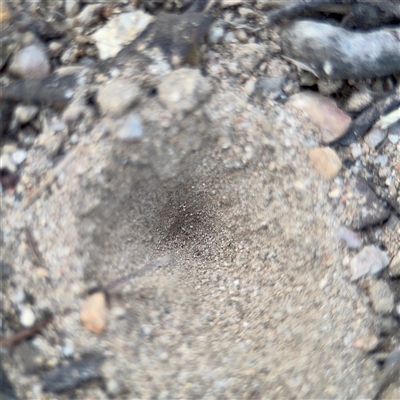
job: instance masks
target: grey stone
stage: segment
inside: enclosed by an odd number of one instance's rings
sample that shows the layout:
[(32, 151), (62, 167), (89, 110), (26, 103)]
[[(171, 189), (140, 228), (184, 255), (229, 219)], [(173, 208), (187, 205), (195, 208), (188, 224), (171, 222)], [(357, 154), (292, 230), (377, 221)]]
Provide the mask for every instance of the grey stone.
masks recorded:
[(72, 362), (69, 364), (50, 371), (43, 376), (43, 383), (44, 381), (43, 391), (48, 392), (53, 392), (57, 393), (72, 389), (81, 384), (92, 380), (101, 378), (102, 374), (100, 370), (100, 366), (103, 361), (103, 358), (95, 356), (89, 358), (84, 360)]
[(377, 197), (368, 184), (363, 178), (358, 176), (351, 178), (346, 184), (343, 193), (344, 197), (346, 200), (345, 205), (346, 211), (344, 215), (346, 215), (346, 225), (350, 224), (351, 228), (355, 230), (361, 230), (381, 223), (389, 218), (390, 212)]
[(378, 146), (385, 140), (386, 136), (386, 132), (378, 128), (377, 129), (373, 129), (369, 132), (367, 134), (364, 138), (364, 142), (371, 148), (375, 148)]
[(381, 280), (376, 281), (372, 280), (369, 283), (369, 291), (370, 297), (374, 311), (378, 314), (389, 314), (393, 311), (394, 307), (394, 295), (391, 290), (389, 286), (385, 281)]
[(131, 107), (139, 102), (141, 94), (140, 87), (134, 82), (124, 79), (116, 78), (109, 83), (100, 87), (97, 94), (97, 102), (101, 110), (104, 114), (119, 115), (123, 114)]
[(30, 79), (47, 77), (50, 73), (50, 64), (49, 59), (42, 45), (36, 44), (32, 44), (22, 48), (16, 52), (12, 59), (10, 64), (9, 71), (13, 74), (20, 77)]
[(22, 343), (15, 348), (15, 352), (14, 354), (15, 358), (22, 367), (26, 373), (36, 373), (38, 369), (44, 366), (45, 362), (45, 358), (44, 355), (40, 349), (32, 344), (32, 342), (27, 341)]
[(132, 113), (122, 118), (115, 124), (113, 129), (115, 133), (118, 138), (124, 141), (133, 142), (140, 141), (143, 136), (143, 129), (140, 115), (137, 113)]
[(350, 267), (352, 274), (352, 280), (356, 280), (363, 276), (370, 274), (376, 276), (384, 269), (389, 265), (389, 259), (386, 253), (382, 251), (376, 246), (365, 246), (350, 262)]
[(158, 91), (160, 100), (170, 111), (187, 113), (196, 109), (200, 103), (206, 100), (211, 93), (212, 88), (207, 78), (203, 77), (197, 69), (182, 68), (169, 74), (162, 83), (158, 87)]

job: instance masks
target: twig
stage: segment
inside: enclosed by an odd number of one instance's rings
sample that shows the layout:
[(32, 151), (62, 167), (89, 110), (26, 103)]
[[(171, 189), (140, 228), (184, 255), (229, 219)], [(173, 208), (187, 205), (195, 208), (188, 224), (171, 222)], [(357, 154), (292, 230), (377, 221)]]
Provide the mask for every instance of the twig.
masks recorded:
[(122, 277), (112, 282), (106, 286), (103, 290), (107, 292), (122, 284), (131, 279), (148, 272), (149, 271), (165, 265), (171, 263), (174, 259), (172, 255), (167, 255), (167, 256), (157, 259), (149, 263), (137, 271)]
[(45, 263), (43, 258), (38, 248), (38, 246), (34, 238), (30, 228), (27, 226), (25, 226), (25, 232), (27, 243), (35, 257), (36, 262), (41, 266), (44, 267)]
[(375, 104), (374, 104), (361, 113), (351, 124), (346, 134), (339, 142), (343, 145), (348, 145), (352, 143), (359, 137), (364, 136), (373, 125), (378, 121), (381, 116), (386, 114), (390, 112), (400, 105), (400, 85), (398, 85), (396, 89), (391, 92), (383, 99)]
[(22, 330), (16, 333), (12, 336), (8, 338), (0, 340), (0, 346), (11, 346), (34, 335), (39, 332), (39, 331), (53, 320), (53, 316), (52, 315), (46, 318), (45, 318), (38, 322), (30, 328)]

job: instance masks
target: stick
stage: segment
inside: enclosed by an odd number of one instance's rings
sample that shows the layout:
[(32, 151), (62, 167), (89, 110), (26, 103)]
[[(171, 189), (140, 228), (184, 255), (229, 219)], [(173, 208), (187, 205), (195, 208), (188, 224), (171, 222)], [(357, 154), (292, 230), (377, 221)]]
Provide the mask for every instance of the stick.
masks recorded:
[(34, 335), (39, 332), (39, 331), (53, 320), (53, 316), (48, 316), (50, 317), (45, 318), (38, 322), (30, 328), (22, 330), (16, 333), (10, 337), (5, 339), (0, 340), (0, 346), (9, 346), (13, 345)]
[(148, 272), (149, 271), (151, 270), (167, 264), (173, 261), (173, 256), (171, 255), (167, 255), (167, 256), (157, 259), (149, 263), (140, 269), (132, 273), (122, 277), (114, 281), (107, 285), (104, 289), (105, 293), (113, 289), (119, 285), (125, 283), (126, 281)]

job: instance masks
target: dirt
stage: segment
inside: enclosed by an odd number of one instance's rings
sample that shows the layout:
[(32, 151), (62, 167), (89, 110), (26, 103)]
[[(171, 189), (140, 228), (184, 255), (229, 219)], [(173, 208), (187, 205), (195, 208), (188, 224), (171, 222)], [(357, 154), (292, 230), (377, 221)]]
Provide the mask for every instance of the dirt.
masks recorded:
[[(144, 136), (141, 142), (128, 144), (117, 139), (96, 118), (92, 130), (79, 134), (78, 144), (65, 144), (66, 158), (62, 161), (52, 158), (37, 142), (30, 150), (15, 197), (5, 195), (2, 200), (4, 257), (12, 266), (13, 272), (4, 289), (3, 310), (13, 310), (12, 295), (17, 288), (25, 290), (38, 319), (45, 310), (54, 313), (54, 321), (32, 342), (43, 357), (35, 373), (26, 373), (23, 364), (15, 361), (12, 350), (2, 350), (3, 365), (20, 399), (155, 399), (202, 398), (251, 399), (372, 398), (379, 373), (376, 361), (354, 345), (355, 341), (376, 331), (377, 319), (362, 288), (351, 282), (348, 265), (349, 252), (335, 235), (341, 218), (329, 194), (335, 182), (326, 181), (309, 167), (308, 150), (320, 143), (314, 127), (303, 118), (293, 114), (280, 103), (268, 100), (258, 105), (245, 93), (245, 78), (224, 73), (210, 76), (214, 91), (194, 112), (183, 116), (167, 110), (154, 92), (144, 96), (136, 110), (142, 116)], [(43, 393), (40, 378), (48, 370), (69, 361), (61, 351), (66, 342), (74, 344), (74, 360), (90, 352), (106, 357), (102, 367), (103, 379), (62, 394)], [(106, 330), (97, 336), (85, 329), (80, 320), (81, 304), (91, 290), (102, 287), (156, 259), (168, 255), (174, 256), (169, 264), (115, 287), (108, 294), (108, 318)], [(24, 199), (42, 185), (59, 163), (63, 163), (44, 191), (24, 208)], [(30, 229), (42, 258), (38, 261), (27, 242), (25, 226)], [(206, 72), (210, 72), (215, 54), (209, 54)], [(3, 322), (9, 330), (12, 312)], [(224, 61), (217, 60), (218, 67), (224, 68)], [(387, 396), (396, 396), (396, 388)]]

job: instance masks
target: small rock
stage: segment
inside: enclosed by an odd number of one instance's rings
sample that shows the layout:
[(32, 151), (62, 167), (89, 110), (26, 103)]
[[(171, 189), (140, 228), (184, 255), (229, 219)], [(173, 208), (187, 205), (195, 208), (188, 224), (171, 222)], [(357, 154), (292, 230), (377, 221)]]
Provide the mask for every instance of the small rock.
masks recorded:
[(20, 149), (18, 150), (12, 154), (11, 158), (12, 162), (16, 165), (19, 165), (23, 163), (27, 157), (27, 152), (24, 150)]
[(7, 154), (1, 154), (0, 159), (0, 166), (1, 170), (6, 170), (12, 173), (16, 172), (17, 169), (15, 165), (12, 161), (11, 159), (11, 155), (6, 153)]
[(21, 289), (17, 289), (12, 293), (11, 298), (11, 300), (14, 305), (18, 305), (23, 303), (24, 302), (26, 297), (25, 292), (24, 290), (20, 288)]
[(121, 115), (125, 113), (130, 107), (139, 102), (141, 94), (140, 87), (135, 83), (127, 80), (116, 78), (109, 83), (100, 87), (97, 94), (97, 102), (101, 110), (104, 114)]
[(319, 128), (321, 136), (321, 140), (323, 144), (329, 144), (341, 138), (346, 132), (351, 122), (351, 117), (337, 107), (335, 101), (320, 94), (308, 91), (305, 91), (291, 96), (285, 106), (291, 107), (305, 112), (311, 121)]
[(340, 80), (324, 80), (320, 79), (317, 83), (318, 87), (318, 90), (322, 95), (327, 96), (338, 91), (342, 86), (344, 81)]
[(18, 362), (19, 365), (23, 367), (24, 371), (27, 373), (36, 373), (39, 368), (43, 368), (45, 362), (45, 358), (41, 350), (36, 346), (34, 346), (32, 342), (26, 341), (17, 346), (14, 353), (15, 358)]
[(229, 44), (237, 43), (238, 41), (234, 33), (235, 32), (229, 31), (225, 36), (224, 41)]
[(389, 218), (390, 212), (378, 198), (363, 178), (357, 176), (352, 178), (345, 184), (342, 197), (344, 200), (346, 209), (344, 215), (346, 221), (345, 225), (350, 225), (353, 230), (361, 230), (381, 223)]
[(347, 246), (348, 247), (353, 249), (358, 248), (362, 245), (363, 241), (359, 234), (343, 226), (340, 226), (337, 231), (337, 237), (345, 242)]
[(107, 393), (111, 396), (117, 396), (120, 394), (121, 394), (123, 388), (122, 387), (120, 383), (115, 379), (110, 379), (106, 381), (106, 389)]
[(38, 44), (32, 44), (28, 46), (23, 48), (22, 48), (16, 52), (12, 58), (9, 69), (10, 73), (22, 78), (32, 79), (35, 78), (44, 78), (50, 74), (50, 64), (49, 59), (43, 47)]
[(391, 134), (391, 132), (388, 136), (389, 141), (393, 144), (397, 144), (399, 142), (400, 138), (400, 136), (396, 134)]
[(211, 92), (212, 88), (208, 80), (200, 74), (200, 70), (195, 69), (182, 68), (169, 74), (158, 87), (158, 91), (160, 100), (169, 110), (176, 112), (182, 112), (187, 113), (192, 111), (197, 108), (200, 103), (207, 99)]
[(362, 90), (354, 92), (347, 101), (346, 105), (345, 106), (346, 111), (351, 112), (359, 112), (361, 111), (370, 105), (373, 100), (373, 96), (371, 95), (370, 91), (366, 89), (362, 89)]
[(385, 140), (386, 136), (386, 132), (380, 129), (372, 129), (364, 138), (364, 142), (371, 148), (375, 148), (378, 146)]
[(65, 0), (65, 13), (67, 17), (72, 18), (70, 17), (75, 17), (79, 12), (81, 4), (80, 0)]
[(400, 277), (400, 250), (395, 257), (393, 259), (390, 264), (389, 269), (389, 275), (392, 277)]
[(39, 109), (37, 106), (31, 105), (19, 105), (15, 108), (14, 112), (15, 116), (19, 121), (21, 124), (25, 124), (31, 121), (38, 113)]
[(394, 318), (392, 317), (382, 317), (379, 321), (378, 326), (379, 330), (379, 334), (383, 336), (391, 335), (391, 334), (395, 333), (398, 328), (398, 324)]
[(255, 89), (256, 84), (256, 80), (252, 78), (248, 80), (247, 80), (244, 86), (244, 90), (247, 95), (250, 96), (252, 95)]
[(247, 35), (245, 30), (243, 29), (239, 29), (235, 31), (235, 37), (242, 43), (248, 43), (249, 39)]
[(80, 315), (82, 323), (85, 327), (87, 329), (95, 333), (101, 333), (105, 328), (107, 320), (107, 313), (106, 298), (104, 293), (100, 292), (93, 294), (86, 299), (82, 305)]
[(350, 267), (352, 274), (352, 281), (356, 280), (365, 275), (370, 274), (376, 277), (384, 269), (389, 265), (389, 259), (386, 253), (380, 250), (378, 247), (372, 245), (364, 247), (350, 262)]
[(105, 4), (87, 4), (84, 8), (74, 20), (74, 25), (78, 26), (82, 26), (87, 28), (95, 25), (99, 23), (103, 15), (101, 15), (105, 8)]
[(75, 351), (74, 346), (72, 342), (68, 340), (69, 341), (66, 341), (62, 347), (62, 352), (63, 356), (68, 358), (73, 356), (74, 352)]
[(221, 0), (221, 2), (220, 4), (222, 8), (227, 8), (233, 6), (237, 6), (242, 4), (246, 1), (242, 0)]
[(153, 21), (154, 17), (141, 11), (136, 11), (129, 13), (123, 13), (116, 15), (104, 26), (95, 32), (92, 36), (95, 41), (99, 53), (100, 59), (104, 60), (114, 56), (121, 50), (124, 45), (133, 41), (146, 29), (149, 24)]
[(208, 39), (211, 44), (215, 44), (219, 42), (221, 40), (225, 33), (223, 28), (218, 26), (216, 26), (211, 28), (208, 35)]
[(35, 323), (36, 319), (35, 315), (31, 308), (27, 306), (21, 306), (20, 309), (20, 313), (19, 320), (22, 326), (26, 328), (32, 327)]
[(377, 349), (377, 348), (380, 343), (379, 338), (372, 334), (357, 338), (354, 343), (355, 347), (368, 353), (373, 351)]
[(369, 286), (369, 291), (370, 297), (374, 311), (378, 314), (389, 314), (393, 311), (394, 307), (394, 296), (389, 286), (385, 281), (379, 280), (371, 280)]
[(44, 383), (43, 390), (45, 392), (53, 392), (58, 393), (75, 388), (81, 384), (93, 380), (102, 378), (102, 374), (100, 370), (100, 366), (104, 359), (99, 357), (93, 357), (85, 360), (74, 362), (46, 373), (42, 378)]
[(309, 150), (309, 162), (310, 166), (322, 175), (326, 179), (334, 179), (339, 173), (342, 166), (341, 162), (335, 151), (329, 148), (325, 147), (318, 148), (314, 148)]
[(350, 149), (353, 157), (356, 159), (362, 155), (362, 147), (357, 143), (353, 143), (350, 145)]
[(282, 88), (284, 84), (284, 79), (283, 75), (278, 77), (266, 77), (259, 79), (256, 83), (254, 92), (254, 96), (260, 100), (263, 101), (267, 99), (272, 99), (274, 100), (284, 95)]
[(143, 129), (140, 115), (137, 113), (132, 113), (118, 120), (114, 128), (114, 132), (118, 138), (124, 141), (131, 142), (135, 142), (140, 141), (143, 137)]

